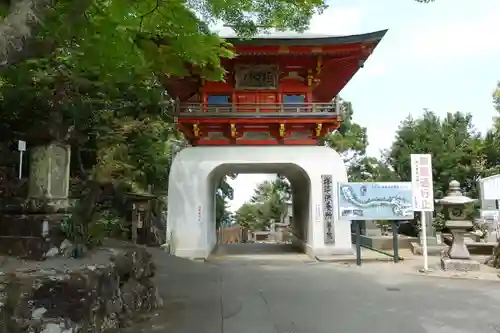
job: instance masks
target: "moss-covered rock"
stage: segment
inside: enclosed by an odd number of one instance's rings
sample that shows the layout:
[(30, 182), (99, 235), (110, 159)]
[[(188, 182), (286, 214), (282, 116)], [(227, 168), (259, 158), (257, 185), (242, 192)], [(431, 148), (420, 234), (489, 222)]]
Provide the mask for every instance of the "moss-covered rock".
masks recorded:
[[(67, 259), (70, 264), (67, 268), (28, 267), (1, 273), (0, 280), (0, 333), (8, 333), (36, 333), (103, 332), (107, 330), (127, 326), (138, 312), (154, 309), (162, 305), (157, 289), (151, 279), (155, 270), (151, 256), (144, 247), (128, 246), (113, 248), (101, 248), (99, 253), (94, 253), (95, 264), (87, 263), (79, 267), (73, 267), (78, 260)], [(60, 262), (55, 266), (61, 266)]]

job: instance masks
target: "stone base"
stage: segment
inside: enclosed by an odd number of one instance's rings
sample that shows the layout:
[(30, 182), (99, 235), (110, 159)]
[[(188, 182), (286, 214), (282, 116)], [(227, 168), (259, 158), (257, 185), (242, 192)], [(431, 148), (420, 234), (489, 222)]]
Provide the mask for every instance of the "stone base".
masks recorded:
[[(438, 245), (438, 242), (437, 237), (433, 236), (428, 236), (426, 237), (427, 245), (430, 246)], [(419, 243), (422, 247), (423, 244), (423, 242), (422, 238), (419, 237)]]
[(481, 264), (478, 262), (473, 260), (461, 259), (442, 258), (441, 261), (441, 266), (443, 270), (448, 271), (479, 271), (480, 269)]
[[(54, 247), (58, 248), (65, 238), (62, 230), (61, 225), (67, 215), (58, 213), (60, 214), (19, 214), (15, 215), (9, 214), (0, 214), (0, 255), (7, 255), (29, 260), (44, 260), (47, 252), (50, 248)], [(47, 229), (44, 231), (45, 225)]]
[[(387, 236), (383, 236), (379, 235), (377, 236), (373, 236), (361, 235), (360, 239), (361, 241), (361, 245), (370, 247), (381, 250), (393, 250), (393, 235)], [(404, 236), (402, 235), (398, 235), (398, 243), (399, 249), (411, 249), (411, 242), (416, 241), (416, 238)], [(352, 243), (355, 243), (356, 239), (356, 234), (351, 234)]]
[[(428, 256), (441, 256), (442, 252), (448, 248), (448, 246), (444, 245), (428, 245), (427, 248), (427, 252)], [(423, 248), (420, 243), (416, 242), (411, 242), (411, 249), (413, 254), (418, 255), (423, 255)]]

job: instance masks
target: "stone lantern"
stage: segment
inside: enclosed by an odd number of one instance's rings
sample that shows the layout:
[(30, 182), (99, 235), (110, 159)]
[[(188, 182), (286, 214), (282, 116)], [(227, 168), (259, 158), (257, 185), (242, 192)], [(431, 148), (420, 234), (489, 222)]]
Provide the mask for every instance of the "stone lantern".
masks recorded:
[(452, 233), (452, 243), (448, 252), (448, 257), (442, 258), (442, 268), (446, 270), (453, 269), (462, 271), (479, 270), (479, 263), (470, 259), (470, 254), (465, 243), (464, 238), (465, 233), (473, 227), (473, 222), (467, 219), (466, 206), (473, 204), (476, 200), (463, 195), (460, 189), (460, 183), (454, 180), (450, 182), (448, 195), (443, 198), (436, 201), (441, 207), (446, 219), (445, 225)]

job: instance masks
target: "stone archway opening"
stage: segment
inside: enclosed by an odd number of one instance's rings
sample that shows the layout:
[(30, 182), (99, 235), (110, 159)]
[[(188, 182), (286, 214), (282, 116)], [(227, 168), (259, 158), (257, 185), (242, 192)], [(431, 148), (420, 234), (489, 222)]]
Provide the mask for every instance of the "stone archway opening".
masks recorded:
[(337, 193), (337, 183), (347, 181), (346, 167), (340, 155), (330, 148), (319, 146), (222, 146), (220, 147), (192, 147), (184, 149), (177, 155), (172, 164), (169, 179), (168, 211), (167, 218), (167, 238), (172, 253), (176, 256), (190, 258), (207, 258), (213, 251), (217, 243), (215, 228), (215, 187), (220, 178), (228, 173), (279, 173), (288, 178), (292, 184), (294, 227), (297, 237), (297, 242), (306, 254), (312, 257), (337, 253), (352, 253), (350, 226), (348, 222), (338, 220)]
[[(212, 230), (215, 234), (208, 237), (214, 237), (217, 244), (217, 254), (248, 254), (254, 252), (262, 254), (268, 253), (299, 252), (304, 252), (303, 245), (307, 243), (312, 232), (310, 224), (311, 208), (310, 199), (311, 181), (306, 171), (298, 165), (293, 163), (245, 163), (231, 164), (225, 163), (215, 168), (209, 175), (209, 183), (215, 193), (209, 205), (215, 208), (210, 212), (211, 216)], [(290, 183), (291, 191), (290, 203), (292, 210), (288, 215), (287, 203), (283, 202), (283, 215), (278, 219), (269, 222), (268, 229), (246, 229), (236, 224), (230, 227), (216, 228), (216, 202), (215, 197), (216, 187), (220, 180), (228, 174), (236, 174), (241, 177), (247, 174), (258, 174), (281, 175)], [(239, 189), (235, 186), (234, 190), (237, 194)]]

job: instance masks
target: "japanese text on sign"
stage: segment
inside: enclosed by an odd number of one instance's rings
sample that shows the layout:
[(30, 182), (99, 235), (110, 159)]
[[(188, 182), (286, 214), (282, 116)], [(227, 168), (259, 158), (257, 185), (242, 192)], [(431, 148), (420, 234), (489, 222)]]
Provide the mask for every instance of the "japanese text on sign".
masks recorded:
[(325, 243), (329, 243), (333, 241), (333, 237), (332, 228), (334, 210), (333, 205), (333, 186), (332, 188), (333, 181), (331, 175), (321, 175), (322, 183), (323, 205), (323, 217), (325, 224), (325, 231), (326, 229), (325, 238)]
[(412, 184), (413, 194), (413, 201), (414, 211), (433, 211), (434, 209), (433, 186), (431, 154), (412, 154), (411, 157)]

